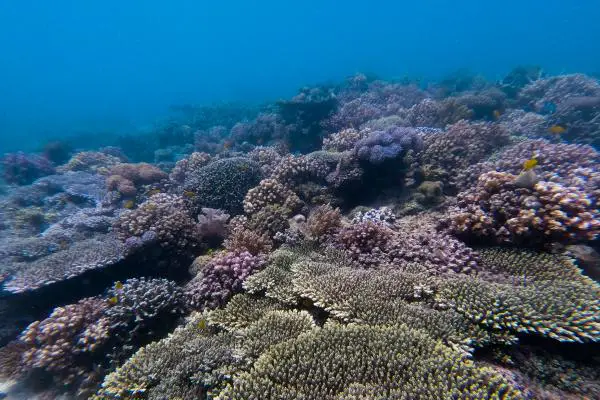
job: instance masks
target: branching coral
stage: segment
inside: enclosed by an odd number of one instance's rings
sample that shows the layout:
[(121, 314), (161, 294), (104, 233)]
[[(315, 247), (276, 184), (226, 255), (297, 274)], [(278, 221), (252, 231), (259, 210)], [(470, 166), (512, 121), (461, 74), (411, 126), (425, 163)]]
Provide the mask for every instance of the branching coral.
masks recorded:
[(383, 224), (368, 221), (350, 225), (341, 229), (334, 239), (337, 246), (341, 249), (351, 258), (364, 266), (374, 266), (386, 262), (386, 251), (392, 239), (393, 231)]
[(313, 179), (323, 179), (329, 172), (328, 166), (321, 160), (317, 158), (305, 156), (289, 156), (282, 158), (280, 162), (274, 168), (271, 173), (271, 178), (272, 178), (288, 187), (291, 187), (300, 183)]
[(234, 294), (242, 289), (242, 284), (247, 277), (264, 265), (264, 260), (262, 256), (255, 256), (246, 251), (224, 252), (217, 255), (207, 263), (203, 267), (197, 276), (190, 282), (186, 286), (186, 292), (192, 307), (201, 309), (206, 308), (213, 308), (221, 306)]
[(278, 205), (290, 210), (290, 214), (296, 211), (303, 205), (301, 201), (295, 193), (274, 179), (265, 179), (260, 182), (258, 186), (249, 190), (244, 199), (244, 211), (248, 214), (252, 214), (258, 211), (267, 205)]
[(367, 130), (358, 130), (350, 128), (339, 131), (323, 139), (323, 150), (327, 151), (336, 152), (340, 152), (349, 151), (353, 149), (358, 141), (364, 139), (368, 135), (369, 131)]
[(122, 334), (126, 334), (127, 340), (132, 341), (139, 340), (139, 337), (160, 326), (171, 325), (166, 322), (185, 314), (186, 306), (183, 291), (174, 282), (164, 279), (140, 279), (134, 278), (126, 281), (119, 287), (112, 288), (108, 293), (108, 297), (116, 299), (116, 303), (105, 311), (104, 315), (109, 321), (112, 332), (118, 331)]
[(582, 74), (572, 74), (570, 75), (562, 75), (536, 80), (523, 88), (519, 94), (518, 101), (522, 104), (536, 111), (544, 111), (547, 103), (558, 105), (572, 97), (591, 96), (600, 96), (600, 84), (594, 79)]
[(497, 124), (479, 123), (472, 124), (465, 121), (461, 121), (450, 126), (442, 133), (432, 134), (425, 137), (424, 142), (424, 149), (418, 156), (420, 165), (424, 167), (428, 165), (443, 169), (449, 176), (449, 181), (456, 185), (455, 178), (457, 173), (487, 156), (499, 147), (509, 143), (509, 133)]
[(438, 399), (456, 396), (463, 398), (480, 398), (499, 397), (522, 398), (519, 392), (501, 377), (488, 369), (476, 366), (469, 362), (459, 353), (452, 350), (419, 331), (403, 327), (334, 326), (302, 334), (298, 338), (273, 346), (259, 357), (251, 371), (235, 377), (232, 385), (216, 398), (223, 399), (245, 399), (249, 398), (290, 399), (305, 398), (338, 399), (346, 398), (347, 391), (361, 384), (381, 396), (402, 394), (409, 398)]
[(203, 167), (211, 162), (212, 157), (208, 153), (198, 152), (194, 152), (188, 156), (188, 157), (178, 161), (169, 175), (170, 180), (175, 182), (182, 183), (184, 182), (187, 176), (197, 169)]
[(67, 383), (71, 383), (88, 371), (78, 369), (75, 359), (81, 353), (95, 349), (96, 345), (108, 339), (108, 332), (100, 332), (94, 337), (85, 334), (86, 329), (100, 318), (109, 304), (99, 298), (86, 298), (75, 304), (57, 308), (53, 312), (47, 319), (31, 323), (20, 337), (21, 341), (30, 347), (23, 353), (22, 362), (27, 369), (40, 368), (59, 374)]
[(600, 216), (586, 193), (574, 187), (566, 187), (557, 183), (541, 181), (530, 189), (517, 187), (516, 176), (507, 173), (489, 172), (480, 176), (476, 187), (458, 194), (458, 207), (452, 211), (449, 220), (451, 230), (459, 235), (483, 238), (497, 242), (521, 243), (525, 241), (531, 244), (541, 243), (545, 241), (557, 241), (563, 243), (579, 242), (593, 240), (600, 231)]
[(185, 326), (176, 329), (168, 338), (148, 345), (137, 352), (122, 366), (106, 377), (101, 389), (93, 399), (137, 399), (141, 396), (154, 400), (158, 400), (167, 396), (174, 398), (201, 398), (206, 396), (208, 391), (227, 379), (227, 367), (236, 363), (230, 344), (234, 338), (229, 334), (212, 335), (205, 327), (204, 316), (200, 314), (193, 314)]
[(137, 209), (123, 212), (115, 224), (115, 230), (119, 238), (130, 247), (135, 247), (137, 242), (150, 235), (163, 247), (174, 247), (180, 249), (196, 248), (200, 246), (202, 238), (200, 227), (190, 216), (183, 198), (179, 196), (162, 193), (158, 193), (140, 205)]

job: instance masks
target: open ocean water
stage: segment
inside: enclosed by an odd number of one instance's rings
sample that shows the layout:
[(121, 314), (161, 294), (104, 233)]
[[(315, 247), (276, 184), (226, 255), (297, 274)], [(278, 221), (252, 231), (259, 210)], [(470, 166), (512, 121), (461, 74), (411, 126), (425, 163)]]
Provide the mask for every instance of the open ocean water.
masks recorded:
[(600, 4), (594, 1), (449, 2), (335, 1), (87, 1), (0, 0), (0, 399), (296, 400), (471, 399), (600, 399), (600, 32)]

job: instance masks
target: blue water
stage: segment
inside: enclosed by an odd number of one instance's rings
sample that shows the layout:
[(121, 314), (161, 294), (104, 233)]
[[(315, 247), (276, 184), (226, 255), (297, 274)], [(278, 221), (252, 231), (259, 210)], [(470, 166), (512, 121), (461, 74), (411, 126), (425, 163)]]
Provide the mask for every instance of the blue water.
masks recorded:
[(552, 73), (576, 72), (597, 73), (600, 69), (600, 53), (597, 48), (600, 37), (600, 3), (594, 0), (562, 1), (558, 0), (485, 2), (471, 0), (455, 1), (431, 0), (407, 2), (391, 1), (246, 1), (156, 0), (134, 1), (0, 0), (0, 152), (17, 149), (32, 149), (47, 137), (88, 132), (110, 131), (135, 132), (149, 126), (164, 115), (171, 104), (201, 104), (224, 100), (257, 102), (290, 96), (303, 84), (339, 79), (359, 71), (373, 72), (384, 77), (409, 76), (432, 80), (460, 68), (466, 68), (491, 78), (499, 78), (517, 64), (539, 64)]

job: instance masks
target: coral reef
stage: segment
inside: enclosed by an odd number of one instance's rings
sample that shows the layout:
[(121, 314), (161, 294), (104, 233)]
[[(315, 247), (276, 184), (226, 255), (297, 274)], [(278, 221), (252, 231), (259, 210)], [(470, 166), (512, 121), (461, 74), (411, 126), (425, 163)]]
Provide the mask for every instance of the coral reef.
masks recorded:
[(600, 339), (600, 259), (598, 252), (600, 190), (599, 153), (592, 145), (600, 144), (600, 83), (584, 74), (545, 76), (539, 67), (518, 67), (497, 83), (463, 70), (437, 82), (383, 81), (358, 73), (341, 83), (301, 88), (296, 96), (258, 107), (229, 104), (210, 106), (175, 106), (172, 117), (141, 133), (121, 135), (98, 146), (82, 137), (46, 144), (43, 155), (12, 153), (2, 159), (5, 184), (0, 191), (0, 376), (14, 385), (1, 389), (8, 398), (175, 399), (453, 399), (600, 398), (598, 343)]

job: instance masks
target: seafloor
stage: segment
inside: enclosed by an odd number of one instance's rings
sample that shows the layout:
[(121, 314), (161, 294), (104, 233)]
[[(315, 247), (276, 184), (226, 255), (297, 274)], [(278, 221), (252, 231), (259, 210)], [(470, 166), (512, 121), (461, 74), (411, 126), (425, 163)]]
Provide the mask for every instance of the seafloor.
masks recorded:
[(407, 80), (388, 82), (358, 74), (339, 84), (303, 88), (296, 97), (260, 107), (231, 104), (179, 107), (173, 118), (145, 135), (99, 135), (49, 141), (39, 153), (10, 153), (1, 158), (3, 180), (0, 201), (0, 365), (2, 398), (12, 399), (326, 399), (600, 399), (600, 261), (598, 237), (600, 230), (600, 132), (600, 83), (594, 78), (580, 74), (547, 76), (537, 67), (518, 67), (498, 83), (461, 73), (431, 85)]

